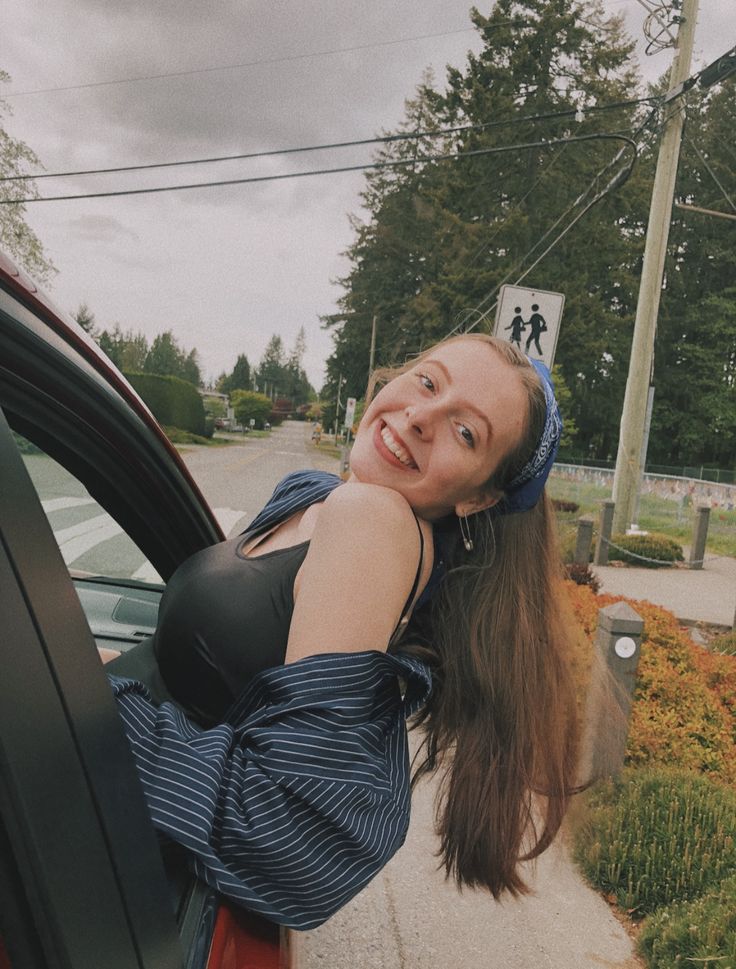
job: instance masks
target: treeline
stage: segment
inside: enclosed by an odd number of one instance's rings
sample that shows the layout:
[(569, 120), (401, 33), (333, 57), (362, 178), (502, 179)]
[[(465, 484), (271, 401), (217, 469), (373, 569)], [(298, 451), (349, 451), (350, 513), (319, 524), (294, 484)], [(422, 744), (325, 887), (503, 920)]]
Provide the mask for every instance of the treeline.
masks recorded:
[(127, 373), (142, 373), (177, 377), (199, 387), (203, 381), (196, 348), (188, 351), (180, 347), (171, 330), (158, 334), (150, 344), (143, 332), (123, 331), (117, 323), (110, 330), (98, 328), (95, 317), (86, 304), (82, 304), (74, 315), (77, 322), (97, 343), (118, 369)]
[[(561, 291), (567, 295), (555, 362), (569, 390), (566, 413), (574, 432), (565, 443), (568, 455), (615, 458), (662, 111), (642, 102), (642, 83), (620, 17), (606, 18), (601, 3), (498, 0), (488, 18), (474, 9), (470, 15), (484, 45), (461, 69), (450, 68), (443, 87), (428, 74), (406, 105), (405, 118), (396, 133), (422, 136), (385, 143), (375, 160), (405, 164), (368, 172), (362, 197), (365, 216), (353, 218), (354, 236), (338, 312), (322, 320), (335, 336), (323, 398), (335, 400), (340, 376), (346, 380), (341, 396), (363, 397), (369, 366), (372, 319), (376, 319), (375, 365), (398, 363), (456, 329), (492, 329), (497, 290), (506, 281), (534, 288)], [(656, 340), (654, 406), (648, 460), (661, 464), (713, 464), (725, 467), (736, 464), (736, 256), (732, 222), (675, 207)], [(704, 92), (694, 88), (687, 94), (687, 121), (677, 185), (679, 203), (729, 211), (723, 195), (735, 189), (732, 135), (736, 121), (733, 81)], [(623, 143), (598, 136), (620, 133), (637, 139), (641, 156), (627, 181), (624, 172), (631, 148), (618, 155)], [(454, 153), (466, 156), (432, 163), (425, 158)], [(560, 143), (570, 135), (590, 139)], [(601, 198), (584, 214), (587, 202)]]
[[(98, 328), (94, 315), (86, 304), (81, 304), (74, 317), (118, 368), (127, 373), (138, 373), (177, 377), (200, 388), (204, 382), (196, 349), (188, 350), (181, 347), (171, 331), (166, 331), (156, 336), (150, 344), (145, 334), (131, 330), (124, 331), (117, 323), (110, 330)], [(216, 380), (214, 389), (221, 393), (231, 394), (236, 391), (258, 392), (274, 402), (279, 401), (281, 411), (290, 412), (316, 399), (316, 394), (307, 377), (302, 363), (307, 345), (303, 326), (298, 333), (293, 347), (287, 351), (280, 335), (272, 336), (259, 363), (253, 368), (245, 354), (238, 355), (233, 370), (221, 373)]]

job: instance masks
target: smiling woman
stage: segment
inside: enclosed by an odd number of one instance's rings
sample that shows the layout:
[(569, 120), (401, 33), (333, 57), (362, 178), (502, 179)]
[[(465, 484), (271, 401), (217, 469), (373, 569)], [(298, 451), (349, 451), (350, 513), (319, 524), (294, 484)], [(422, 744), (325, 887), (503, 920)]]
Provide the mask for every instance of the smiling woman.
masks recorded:
[(398, 371), (378, 373), (381, 388), (369, 402), (356, 437), (349, 481), (312, 471), (288, 476), (245, 534), (198, 553), (180, 567), (164, 594), (154, 646), (159, 712), (139, 690), (119, 684), (118, 696), (157, 828), (190, 850), (201, 876), (245, 905), (296, 928), (314, 926), (355, 894), (400, 846), (408, 825), (409, 785), (405, 717), (415, 715), (427, 735), (419, 775), (443, 767), (446, 778), (438, 818), (444, 864), (460, 884), (483, 886), (495, 895), (525, 891), (518, 863), (543, 851), (559, 827), (574, 783), (577, 737), (576, 710), (559, 614), (554, 531), (544, 488), (562, 427), (547, 372), (503, 340), (465, 335), (438, 345)]

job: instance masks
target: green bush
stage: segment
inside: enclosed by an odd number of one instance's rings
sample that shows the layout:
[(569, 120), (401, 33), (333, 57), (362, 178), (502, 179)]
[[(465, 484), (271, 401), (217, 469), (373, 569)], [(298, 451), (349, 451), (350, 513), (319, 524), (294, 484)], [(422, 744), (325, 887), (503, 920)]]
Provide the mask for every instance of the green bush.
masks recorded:
[(719, 888), (692, 902), (673, 905), (661, 909), (644, 922), (638, 941), (639, 952), (647, 959), (650, 969), (683, 969), (694, 966), (731, 967), (736, 967), (736, 875), (723, 881)]
[(575, 513), (579, 511), (580, 507), (579, 503), (573, 501), (555, 498), (551, 499), (554, 511), (561, 513)]
[(200, 436), (205, 435), (205, 412), (200, 394), (192, 384), (177, 377), (138, 373), (125, 373), (126, 377), (148, 406), (160, 424), (177, 427)]
[(736, 654), (736, 630), (714, 637), (710, 645), (710, 652), (734, 656)]
[(665, 905), (691, 900), (714, 888), (735, 870), (736, 862), (736, 792), (693, 773), (641, 769), (625, 771), (619, 781), (602, 783), (589, 793), (583, 816), (575, 831), (575, 857), (591, 883), (603, 891), (614, 895), (619, 906), (627, 910), (635, 917), (642, 917)]
[(243, 426), (248, 426), (251, 419), (255, 420), (255, 426), (260, 429), (264, 427), (264, 422), (269, 421), (273, 405), (271, 399), (264, 394), (243, 390), (234, 390), (230, 397), (236, 421)]
[[(657, 568), (661, 564), (683, 561), (684, 558), (681, 545), (664, 535), (652, 533), (645, 535), (637, 535), (615, 534), (611, 537), (611, 545), (609, 545), (609, 560), (615, 560), (627, 562), (642, 567)], [(627, 556), (627, 551), (633, 554)], [(648, 558), (655, 561), (647, 561)]]

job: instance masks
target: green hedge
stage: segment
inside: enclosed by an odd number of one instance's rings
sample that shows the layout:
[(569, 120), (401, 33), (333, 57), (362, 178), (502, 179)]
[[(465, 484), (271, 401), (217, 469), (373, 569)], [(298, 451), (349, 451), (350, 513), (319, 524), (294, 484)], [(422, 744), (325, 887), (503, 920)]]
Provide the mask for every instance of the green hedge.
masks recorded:
[(620, 781), (602, 784), (590, 792), (584, 818), (575, 831), (575, 857), (591, 883), (604, 892), (614, 895), (619, 906), (639, 918), (671, 903), (690, 901), (715, 888), (736, 870), (736, 792), (695, 773), (641, 769), (625, 771)]
[[(637, 535), (615, 534), (611, 537), (611, 545), (609, 545), (609, 560), (618, 560), (642, 567), (658, 568), (660, 563), (665, 564), (684, 560), (682, 548), (678, 543), (664, 535), (652, 533), (645, 535)], [(627, 555), (627, 551), (634, 554)], [(647, 561), (649, 559), (656, 561)]]
[(200, 395), (195, 387), (190, 383), (177, 377), (138, 373), (125, 373), (126, 377), (148, 406), (160, 424), (174, 426), (204, 437), (206, 431), (204, 406)]
[(736, 876), (723, 881), (717, 889), (692, 902), (677, 904), (661, 909), (644, 922), (638, 941), (638, 947), (651, 969), (684, 969), (699, 966), (725, 969), (736, 966)]

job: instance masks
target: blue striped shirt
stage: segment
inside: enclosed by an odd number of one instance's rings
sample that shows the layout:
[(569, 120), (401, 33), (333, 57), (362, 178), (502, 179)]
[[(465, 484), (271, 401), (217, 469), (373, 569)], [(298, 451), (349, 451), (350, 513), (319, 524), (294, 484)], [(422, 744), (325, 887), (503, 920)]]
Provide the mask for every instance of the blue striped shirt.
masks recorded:
[[(356, 653), (327, 653), (261, 672), (236, 702), (223, 723), (207, 730), (192, 723), (173, 703), (153, 704), (144, 686), (132, 680), (110, 677), (155, 828), (189, 851), (195, 873), (213, 887), (245, 907), (291, 928), (308, 929), (320, 924), (363, 888), (403, 843), (408, 826), (410, 801), (409, 762), (405, 720), (425, 702), (432, 684), (427, 666), (409, 655), (372, 651)], [(248, 531), (263, 530), (302, 507), (305, 494), (334, 488), (340, 479), (308, 471), (297, 481), (287, 477)], [(269, 520), (273, 503), (278, 503), (278, 517)]]

